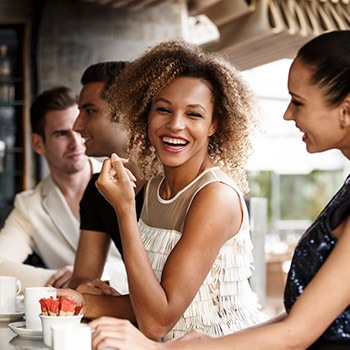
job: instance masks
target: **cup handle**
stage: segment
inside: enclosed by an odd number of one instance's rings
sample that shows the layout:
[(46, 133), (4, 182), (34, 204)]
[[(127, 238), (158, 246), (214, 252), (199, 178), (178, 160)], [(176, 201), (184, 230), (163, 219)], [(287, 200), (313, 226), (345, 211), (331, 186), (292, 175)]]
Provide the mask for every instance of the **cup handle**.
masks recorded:
[(22, 290), (22, 286), (21, 281), (17, 279), (17, 283), (16, 281), (17, 285), (17, 290), (16, 295), (20, 294), (20, 293)]

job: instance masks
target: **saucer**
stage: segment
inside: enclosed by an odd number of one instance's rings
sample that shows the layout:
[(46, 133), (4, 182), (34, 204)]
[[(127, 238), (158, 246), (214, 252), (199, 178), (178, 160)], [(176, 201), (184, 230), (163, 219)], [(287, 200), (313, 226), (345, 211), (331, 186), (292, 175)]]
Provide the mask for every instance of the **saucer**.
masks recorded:
[(22, 319), (24, 315), (24, 312), (22, 311), (17, 311), (13, 313), (8, 313), (0, 314), (0, 322), (10, 322)]
[(28, 339), (15, 335), (9, 342), (9, 344), (13, 346), (16, 349), (22, 349), (31, 350), (44, 349), (49, 350), (48, 346), (44, 344), (42, 339)]
[(28, 339), (40, 339), (44, 336), (43, 335), (42, 331), (26, 329), (26, 323), (24, 322), (14, 322), (8, 324), (9, 328), (20, 337)]

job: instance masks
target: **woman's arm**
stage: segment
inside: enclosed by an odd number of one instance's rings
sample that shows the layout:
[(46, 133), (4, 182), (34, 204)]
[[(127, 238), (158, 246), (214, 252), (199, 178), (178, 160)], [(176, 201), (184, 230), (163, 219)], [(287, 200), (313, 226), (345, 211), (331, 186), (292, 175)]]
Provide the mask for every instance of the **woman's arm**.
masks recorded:
[[(95, 350), (111, 347), (122, 350), (127, 350), (131, 349), (136, 350), (147, 350), (198, 349), (215, 349), (216, 341), (212, 336), (196, 330), (191, 331), (182, 337), (165, 343), (161, 342), (156, 342), (151, 340), (145, 336), (128, 321), (125, 320), (107, 317), (102, 317), (93, 321), (88, 324), (93, 333), (92, 342), (92, 349)], [(286, 314), (283, 314), (270, 321), (263, 323), (266, 324), (276, 322), (284, 318)], [(227, 346), (225, 344), (223, 349), (231, 349), (231, 343)], [(222, 342), (221, 338), (218, 338), (217, 342)]]
[(123, 247), (125, 264), (128, 276), (130, 299), (139, 329), (147, 336), (153, 339), (159, 339), (169, 332), (190, 304), (206, 277), (222, 245), (239, 230), (242, 222), (242, 210), (240, 200), (237, 193), (231, 188), (221, 183), (213, 183), (206, 186), (196, 195), (186, 218), (183, 233), (179, 241), (170, 254), (163, 269), (161, 282), (159, 283), (150, 263), (139, 232), (134, 206), (133, 191), (129, 175), (123, 166), (122, 161), (114, 158), (112, 161), (115, 172), (114, 178), (111, 177), (112, 163), (105, 164), (98, 181), (98, 187), (116, 210), (118, 218)]
[(164, 349), (168, 350), (177, 349), (187, 350), (226, 349), (274, 350), (285, 349), (305, 349), (317, 340), (337, 317), (350, 303), (350, 276), (348, 272), (350, 268), (350, 256), (349, 252), (350, 242), (350, 222), (348, 218), (340, 237), (334, 249), (319, 271), (295, 303), (287, 317), (279, 322), (260, 327), (253, 327), (225, 337), (206, 339), (193, 339), (187, 342), (185, 337), (178, 341), (167, 343)]
[(96, 320), (88, 325), (96, 331), (93, 335), (93, 349), (100, 349), (99, 345), (108, 346), (113, 346), (121, 350), (133, 349), (138, 350), (234, 350), (248, 349), (253, 350), (293, 350), (306, 349), (320, 337), (327, 328), (350, 303), (350, 276), (348, 272), (350, 268), (350, 256), (349, 252), (350, 242), (350, 224), (348, 219), (344, 226), (336, 246), (322, 267), (295, 303), (289, 315), (277, 318), (272, 322), (259, 326), (255, 326), (223, 337), (213, 338), (196, 331), (192, 331), (183, 337), (166, 343), (151, 342), (126, 321), (106, 318)]
[(175, 247), (169, 255), (163, 269), (160, 284), (158, 281), (149, 263), (146, 253), (144, 251), (144, 261), (138, 260), (139, 266), (133, 263), (143, 246), (140, 239), (138, 252), (135, 248), (136, 243), (132, 235), (123, 236), (123, 246), (129, 253), (125, 255), (129, 281), (130, 297), (140, 330), (149, 337), (153, 339), (160, 339), (169, 332), (189, 306), (202, 285), (212, 266), (223, 244), (239, 230), (242, 220), (242, 212), (237, 193), (232, 189), (220, 183), (213, 183), (202, 189), (196, 196), (187, 215), (182, 235)]

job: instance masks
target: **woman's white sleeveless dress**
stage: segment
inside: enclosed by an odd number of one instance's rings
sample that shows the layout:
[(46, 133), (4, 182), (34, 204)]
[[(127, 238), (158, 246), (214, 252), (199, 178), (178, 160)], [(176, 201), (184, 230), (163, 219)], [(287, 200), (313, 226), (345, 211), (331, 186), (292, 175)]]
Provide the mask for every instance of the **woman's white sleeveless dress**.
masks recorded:
[[(170, 200), (163, 200), (159, 195), (159, 189), (164, 177), (151, 178), (146, 186), (145, 199), (139, 222), (139, 228), (151, 265), (159, 281), (161, 280), (162, 271), (168, 256), (180, 238), (187, 213), (197, 192), (206, 185), (213, 182), (222, 182), (233, 188), (239, 194), (243, 211), (243, 221), (239, 232), (224, 244), (215, 260), (213, 265), (193, 301), (170, 332), (165, 336), (164, 340), (180, 337), (192, 329), (197, 329), (212, 335), (220, 336), (228, 334), (266, 320), (266, 316), (259, 311), (260, 307), (258, 303), (256, 294), (251, 290), (249, 279), (251, 275), (252, 251), (252, 244), (250, 233), (248, 213), (244, 198), (237, 185), (218, 166), (206, 170)], [(195, 265), (192, 272), (196, 271)]]

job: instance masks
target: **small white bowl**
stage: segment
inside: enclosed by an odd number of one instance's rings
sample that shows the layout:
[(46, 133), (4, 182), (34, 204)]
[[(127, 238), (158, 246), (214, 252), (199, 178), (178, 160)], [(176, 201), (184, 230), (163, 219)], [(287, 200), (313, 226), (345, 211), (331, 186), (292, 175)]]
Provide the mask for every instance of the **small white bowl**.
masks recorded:
[(83, 316), (84, 315), (62, 316), (50, 316), (42, 315), (40, 314), (39, 316), (41, 320), (42, 324), (43, 334), (43, 340), (46, 345), (50, 347), (52, 346), (52, 326), (55, 325), (61, 324), (66, 325), (75, 325), (80, 323)]

